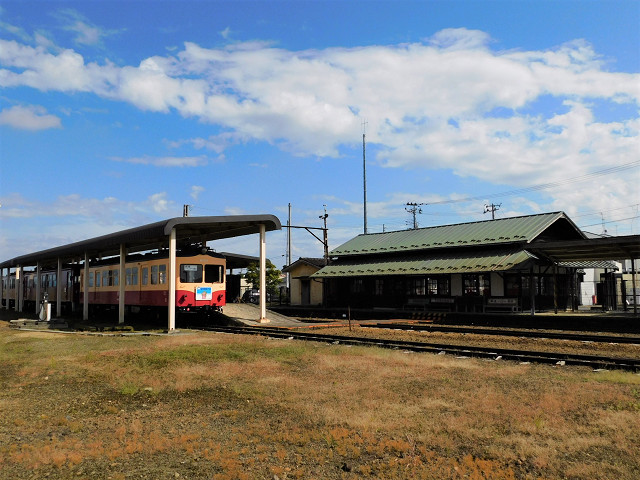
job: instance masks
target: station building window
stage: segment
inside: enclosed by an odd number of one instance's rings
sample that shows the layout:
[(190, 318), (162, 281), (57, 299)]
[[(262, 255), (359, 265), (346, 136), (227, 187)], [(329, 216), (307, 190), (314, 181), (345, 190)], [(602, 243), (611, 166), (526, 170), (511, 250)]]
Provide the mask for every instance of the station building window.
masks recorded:
[(463, 277), (463, 294), (467, 296), (490, 296), (490, 278), (488, 274), (465, 274)]
[(376, 296), (383, 296), (384, 294), (385, 288), (385, 284), (384, 279), (375, 279), (374, 291)]
[(350, 289), (351, 293), (364, 293), (365, 290), (364, 285), (364, 280), (361, 278), (354, 278), (353, 280), (352, 278), (350, 285)]
[(423, 277), (418, 277), (416, 278), (412, 278), (408, 279), (407, 284), (407, 292), (406, 292), (408, 296), (422, 296), (426, 295), (426, 279)]
[(428, 293), (431, 296), (450, 296), (450, 282), (449, 277), (440, 276), (438, 277), (428, 277), (427, 287)]

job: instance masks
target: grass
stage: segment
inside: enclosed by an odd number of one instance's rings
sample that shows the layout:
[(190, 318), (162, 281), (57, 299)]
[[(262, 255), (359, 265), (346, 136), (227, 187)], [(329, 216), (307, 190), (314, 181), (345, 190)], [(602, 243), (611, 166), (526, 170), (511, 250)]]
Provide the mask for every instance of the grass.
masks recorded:
[(335, 479), (349, 478), (502, 479), (640, 479), (640, 376), (629, 373), (464, 359), (387, 350), (206, 333), (144, 337), (105, 337), (22, 332), (9, 329), (0, 321), (0, 409), (0, 478), (147, 478), (234, 479), (274, 478)]

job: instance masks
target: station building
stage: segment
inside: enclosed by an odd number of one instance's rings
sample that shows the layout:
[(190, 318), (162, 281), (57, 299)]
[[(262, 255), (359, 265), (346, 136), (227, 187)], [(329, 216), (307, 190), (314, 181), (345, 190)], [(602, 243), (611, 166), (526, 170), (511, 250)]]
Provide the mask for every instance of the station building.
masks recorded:
[(576, 310), (580, 300), (580, 284), (582, 269), (598, 267), (612, 271), (617, 267), (610, 261), (556, 262), (540, 254), (540, 248), (552, 242), (585, 241), (587, 237), (564, 212), (542, 214), (390, 232), (359, 235), (330, 252), (330, 263), (308, 277), (312, 280), (324, 280), (324, 305), (330, 307), (416, 309), (464, 312), (568, 310)]

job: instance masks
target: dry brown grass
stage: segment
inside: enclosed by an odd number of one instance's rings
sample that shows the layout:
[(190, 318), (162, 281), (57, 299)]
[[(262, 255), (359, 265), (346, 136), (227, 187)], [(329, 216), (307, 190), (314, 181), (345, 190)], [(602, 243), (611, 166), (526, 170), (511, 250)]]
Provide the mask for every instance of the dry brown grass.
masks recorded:
[(640, 376), (626, 372), (594, 372), (584, 369), (475, 360), (383, 350), (205, 333), (151, 337), (103, 337), (80, 335), (33, 334), (9, 329), (0, 321), (0, 478), (147, 478), (234, 479), (279, 478), (323, 479), (327, 478), (524, 479), (555, 478), (584, 479), (640, 479)]

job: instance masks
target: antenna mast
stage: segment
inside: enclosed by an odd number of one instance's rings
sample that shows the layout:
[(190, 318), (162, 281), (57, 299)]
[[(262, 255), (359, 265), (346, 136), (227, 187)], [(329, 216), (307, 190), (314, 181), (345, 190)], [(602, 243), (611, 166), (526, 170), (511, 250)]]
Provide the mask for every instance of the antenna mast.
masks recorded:
[(362, 134), (363, 142), (363, 186), (364, 198), (363, 202), (364, 222), (364, 234), (368, 234), (367, 221), (367, 198), (366, 175), (366, 127), (367, 121), (363, 120), (362, 124), (363, 128), (363, 136)]

